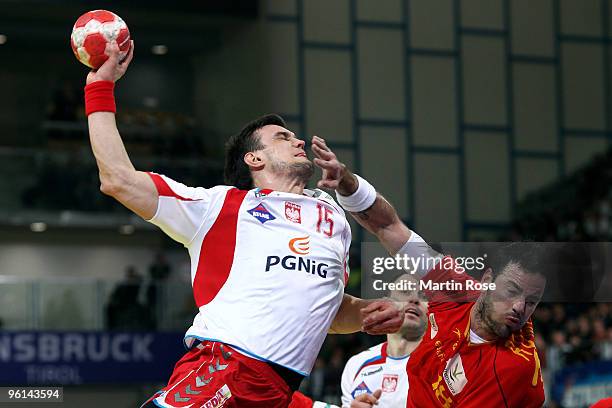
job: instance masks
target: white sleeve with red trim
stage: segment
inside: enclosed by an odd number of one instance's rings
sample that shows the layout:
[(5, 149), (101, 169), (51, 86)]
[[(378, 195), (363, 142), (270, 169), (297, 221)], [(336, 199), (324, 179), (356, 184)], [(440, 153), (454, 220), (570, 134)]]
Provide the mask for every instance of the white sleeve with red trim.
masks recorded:
[(186, 186), (167, 177), (153, 172), (148, 172), (155, 185), (159, 196), (157, 210), (154, 216), (148, 221), (159, 227), (170, 237), (186, 246), (192, 241), (200, 227), (209, 215), (209, 210), (213, 201), (217, 199), (222, 199), (231, 186), (218, 186), (208, 189), (200, 187), (195, 188)]

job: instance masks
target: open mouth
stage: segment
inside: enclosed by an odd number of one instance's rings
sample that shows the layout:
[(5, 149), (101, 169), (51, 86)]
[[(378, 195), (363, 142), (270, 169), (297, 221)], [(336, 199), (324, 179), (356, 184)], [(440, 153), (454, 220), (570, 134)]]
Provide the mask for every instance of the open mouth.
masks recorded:
[(406, 315), (410, 315), (416, 317), (416, 318), (420, 318), (420, 314), (417, 309), (411, 308), (407, 309), (406, 309), (405, 313)]
[(295, 157), (307, 157), (306, 153), (302, 152), (297, 154), (296, 153)]
[(518, 326), (520, 323), (520, 319), (519, 319), (516, 317), (512, 316), (508, 316), (506, 319), (507, 323), (508, 323), (513, 326)]

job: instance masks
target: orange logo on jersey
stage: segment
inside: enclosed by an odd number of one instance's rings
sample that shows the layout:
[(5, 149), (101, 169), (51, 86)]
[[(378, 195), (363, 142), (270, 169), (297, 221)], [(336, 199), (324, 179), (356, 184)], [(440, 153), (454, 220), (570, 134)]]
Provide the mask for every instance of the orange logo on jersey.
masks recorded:
[(309, 235), (304, 237), (300, 237), (294, 238), (290, 240), (288, 245), (290, 250), (294, 253), (298, 255), (305, 255), (309, 254), (310, 250), (310, 239)]

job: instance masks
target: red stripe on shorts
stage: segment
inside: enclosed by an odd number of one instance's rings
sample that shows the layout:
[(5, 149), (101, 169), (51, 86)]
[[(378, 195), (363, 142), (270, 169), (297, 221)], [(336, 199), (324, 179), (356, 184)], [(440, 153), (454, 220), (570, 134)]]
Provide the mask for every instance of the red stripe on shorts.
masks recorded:
[(200, 307), (209, 303), (214, 299), (227, 280), (233, 263), (236, 242), (237, 224), (240, 207), (248, 191), (232, 189), (227, 192), (223, 206), (217, 218), (209, 231), (204, 238), (200, 252), (197, 270), (193, 285), (196, 305)]

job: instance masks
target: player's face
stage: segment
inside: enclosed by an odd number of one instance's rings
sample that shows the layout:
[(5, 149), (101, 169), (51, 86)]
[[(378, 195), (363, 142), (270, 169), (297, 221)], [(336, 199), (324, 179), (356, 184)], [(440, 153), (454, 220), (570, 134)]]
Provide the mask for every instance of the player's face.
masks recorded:
[(267, 125), (258, 130), (260, 137), (260, 141), (265, 147), (263, 151), (267, 158), (275, 162), (285, 163), (289, 165), (296, 163), (311, 163), (307, 156), (304, 148), (305, 144), (304, 140), (297, 138), (295, 134), (289, 130), (283, 127), (275, 125)]
[(541, 274), (525, 272), (517, 263), (509, 263), (497, 277), (495, 281), (496, 286), (495, 290), (490, 290), (486, 292), (483, 304), (482, 317), (487, 328), (499, 337), (508, 337), (511, 333), (520, 329), (532, 315), (544, 292), (546, 281)]
[(420, 338), (426, 330), (428, 318), (427, 319), (428, 304), (424, 297), (417, 291), (402, 292), (398, 291), (392, 292), (390, 297), (394, 300), (402, 303), (403, 307), (404, 320), (399, 333), (406, 337), (413, 338)]

